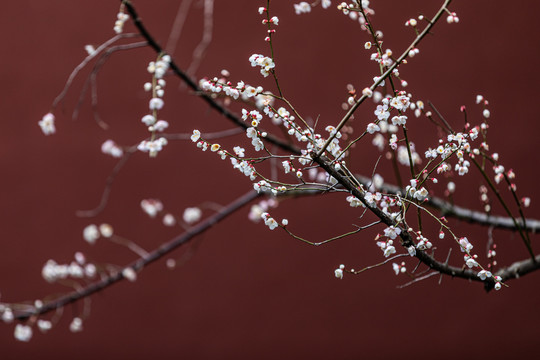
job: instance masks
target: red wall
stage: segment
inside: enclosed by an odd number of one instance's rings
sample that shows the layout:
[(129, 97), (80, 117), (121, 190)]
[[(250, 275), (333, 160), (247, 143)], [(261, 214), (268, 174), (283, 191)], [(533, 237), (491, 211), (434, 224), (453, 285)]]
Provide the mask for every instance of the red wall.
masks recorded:
[[(91, 314), (84, 322), (84, 332), (72, 335), (67, 328), (71, 319), (82, 311), (82, 304), (66, 307), (62, 320), (45, 336), (36, 331), (30, 344), (13, 340), (13, 325), (0, 325), (1, 359), (93, 358), (286, 359), (421, 358), (427, 355), (438, 358), (475, 357), (499, 359), (524, 356), (534, 352), (538, 320), (539, 274), (530, 274), (500, 291), (486, 294), (480, 284), (445, 277), (439, 286), (438, 276), (398, 291), (407, 278), (394, 276), (390, 266), (338, 281), (332, 271), (341, 263), (358, 268), (381, 261), (381, 253), (372, 242), (374, 232), (315, 248), (248, 220), (246, 208), (171, 257), (178, 258), (187, 253), (190, 260), (172, 272), (165, 268), (164, 260), (147, 268), (134, 283), (120, 283), (92, 297)], [(65, 102), (65, 111), (57, 110), (57, 134), (45, 138), (36, 124), (61, 90), (71, 70), (85, 57), (84, 44), (98, 44), (111, 36), (118, 5), (115, 1), (71, 2), (52, 0), (5, 3), (0, 16), (3, 39), (0, 138), (1, 167), (0, 286), (2, 302), (34, 300), (66, 289), (48, 284), (40, 277), (41, 267), (49, 258), (68, 263), (76, 251), (83, 251), (92, 261), (122, 265), (135, 258), (126, 250), (100, 240), (93, 248), (82, 240), (81, 231), (89, 223), (111, 222), (116, 232), (150, 250), (175, 235), (179, 229), (167, 229), (143, 214), (138, 205), (142, 198), (160, 198), (169, 210), (180, 215), (184, 208), (211, 201), (224, 205), (251, 188), (250, 182), (225, 163), (185, 142), (171, 143), (155, 160), (136, 153), (116, 178), (107, 209), (95, 219), (79, 219), (74, 211), (96, 206), (115, 160), (100, 153), (101, 143), (109, 138), (126, 145), (136, 144), (147, 132), (139, 119), (145, 114), (148, 98), (141, 85), (149, 79), (145, 65), (156, 57), (148, 48), (114, 55), (98, 75), (100, 113), (111, 129), (104, 131), (93, 122), (88, 99), (83, 105), (79, 119), (70, 120), (87, 70), (75, 83)], [(479, 121), (481, 110), (473, 104), (479, 92), (490, 101), (490, 146), (501, 154), (502, 163), (516, 171), (519, 194), (533, 197), (527, 217), (538, 217), (536, 166), (537, 94), (540, 34), (535, 23), (540, 5), (495, 6), (489, 0), (455, 1), (450, 8), (460, 16), (459, 24), (440, 23), (420, 46), (420, 54), (400, 70), (416, 99), (431, 100), (453, 125), (463, 123), (459, 107), (466, 104), (472, 121)], [(366, 38), (357, 25), (334, 10), (314, 9), (310, 15), (295, 16), (291, 1), (274, 2), (272, 6), (280, 21), (275, 38), (277, 70), (284, 92), (300, 112), (325, 124), (338, 122), (348, 82), (360, 89), (369, 85), (377, 70), (363, 46)], [(247, 60), (252, 53), (269, 54), (257, 8), (266, 2), (243, 1), (216, 2), (214, 39), (196, 76), (216, 76), (223, 67), (231, 71), (231, 78), (273, 89), (270, 79), (263, 80)], [(350, 223), (363, 224), (356, 213), (344, 210), (344, 198), (337, 195), (321, 201), (312, 198), (285, 202), (272, 212), (279, 219), (286, 217), (299, 235), (316, 240), (350, 229)], [(168, 82), (162, 117), (171, 123), (170, 132), (213, 131), (231, 126), (172, 78)], [(404, 1), (372, 1), (376, 14), (373, 22), (385, 33), (385, 46), (399, 53), (414, 36), (404, 21), (421, 13), (434, 14), (440, 1)], [(164, 45), (178, 6), (177, 1), (134, 1), (149, 30)], [(185, 68), (202, 33), (201, 8), (194, 6), (174, 57)], [(502, 263), (527, 257), (522, 244), (508, 232), (494, 231)], [(410, 124), (420, 149), (436, 142), (434, 132), (423, 119)], [(480, 208), (477, 192), (480, 178), (473, 175), (461, 184), (468, 189), (457, 200), (469, 201), (471, 207)], [(467, 235), (482, 250), (486, 245), (487, 231), (455, 223), (460, 234)], [(370, 174), (377, 158), (363, 155), (360, 148), (352, 164)], [(453, 253), (454, 264), (461, 264), (460, 254)], [(367, 122), (358, 115), (357, 130)], [(223, 144), (245, 141), (242, 135)]]

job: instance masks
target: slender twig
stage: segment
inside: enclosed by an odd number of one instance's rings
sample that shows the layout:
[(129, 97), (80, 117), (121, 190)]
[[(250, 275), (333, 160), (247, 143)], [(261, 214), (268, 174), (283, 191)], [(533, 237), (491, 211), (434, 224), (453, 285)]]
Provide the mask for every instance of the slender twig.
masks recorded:
[(60, 94), (55, 98), (52, 105), (53, 109), (57, 106), (60, 101), (63, 100), (72, 83), (74, 79), (81, 70), (96, 56), (102, 51), (110, 45), (123, 38), (130, 38), (139, 36), (139, 34), (127, 33), (129, 34), (123, 34), (117, 35), (100, 45), (93, 53), (88, 55), (79, 65), (77, 65), (68, 78), (64, 87)]
[(193, 76), (204, 56), (208, 47), (212, 40), (213, 30), (213, 22), (214, 0), (204, 0), (204, 16), (203, 35), (200, 43), (198, 44), (193, 53), (192, 61), (187, 70), (187, 74)]
[(368, 270), (370, 270), (374, 268), (379, 267), (388, 263), (389, 262), (401, 257), (410, 257), (410, 255), (408, 254), (398, 254), (385, 260), (379, 263), (372, 265), (366, 267), (360, 270), (352, 271), (351, 269), (351, 273), (355, 275), (362, 273)]
[(415, 278), (412, 280), (404, 284), (400, 285), (397, 286), (398, 289), (401, 289), (409, 286), (417, 282), (419, 282), (436, 275), (440, 273), (437, 272), (432, 272), (423, 276)]
[(192, 2), (192, 0), (183, 0), (180, 4), (178, 11), (176, 16), (165, 48), (167, 53), (174, 54), (176, 49), (187, 15)]
[(81, 91), (78, 102), (74, 108), (72, 116), (73, 120), (77, 118), (88, 88), (91, 87), (92, 91), (91, 101), (94, 117), (99, 125), (105, 129), (109, 126), (99, 119), (99, 115), (97, 112), (97, 95), (96, 78), (99, 71), (111, 55), (117, 51), (130, 50), (146, 46), (148, 42), (144, 41), (140, 42), (112, 46), (105, 51), (103, 53), (97, 61), (85, 82)]

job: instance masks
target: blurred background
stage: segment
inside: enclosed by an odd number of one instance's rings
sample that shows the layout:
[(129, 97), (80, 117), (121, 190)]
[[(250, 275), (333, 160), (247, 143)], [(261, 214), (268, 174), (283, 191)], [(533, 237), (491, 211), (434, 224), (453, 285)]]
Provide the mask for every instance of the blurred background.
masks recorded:
[[(395, 275), (390, 265), (337, 281), (333, 270), (342, 264), (359, 269), (384, 259), (373, 239), (379, 228), (320, 247), (312, 247), (246, 219), (250, 208), (246, 207), (170, 256), (181, 264), (169, 271), (162, 260), (142, 271), (135, 283), (121, 282), (92, 297), (90, 311), (82, 333), (70, 333), (69, 323), (84, 310), (81, 302), (65, 308), (61, 321), (45, 336), (36, 329), (30, 343), (18, 343), (13, 337), (14, 324), (0, 324), (1, 359), (187, 358), (192, 359), (328, 359), (454, 357), (501, 359), (529, 355), (536, 349), (540, 272), (509, 282), (510, 288), (486, 294), (481, 284), (457, 279), (435, 277), (398, 290), (409, 278)], [(62, 89), (72, 69), (86, 56), (84, 45), (98, 45), (111, 37), (119, 5), (118, 1), (71, 2), (52, 0), (6, 2), (0, 16), (3, 38), (0, 149), (2, 168), (0, 242), (0, 301), (7, 302), (41, 299), (70, 289), (44, 282), (40, 270), (49, 258), (67, 264), (79, 250), (95, 263), (125, 265), (136, 257), (125, 248), (100, 240), (92, 247), (81, 238), (84, 226), (109, 222), (119, 234), (150, 250), (182, 231), (178, 228), (167, 228), (141, 211), (141, 199), (160, 198), (168, 211), (180, 216), (186, 207), (227, 204), (250, 189), (251, 182), (213, 154), (200, 152), (191, 142), (171, 142), (155, 160), (140, 152), (134, 155), (115, 178), (107, 208), (95, 218), (79, 218), (75, 211), (97, 207), (107, 178), (118, 161), (101, 153), (101, 144), (109, 138), (125, 146), (136, 144), (148, 134), (140, 119), (147, 112), (148, 96), (142, 85), (151, 79), (145, 68), (157, 55), (147, 48), (113, 54), (98, 75), (99, 114), (110, 127), (105, 131), (95, 123), (87, 96), (76, 121), (71, 118), (89, 69), (77, 77), (62, 106), (55, 109), (57, 134), (45, 137), (37, 124)], [(441, 21), (420, 45), (420, 53), (399, 69), (415, 99), (430, 100), (457, 129), (464, 123), (459, 106), (466, 105), (472, 125), (480, 123), (482, 108), (474, 104), (477, 93), (485, 96), (491, 105), (489, 147), (500, 154), (502, 164), (515, 170), (519, 195), (533, 198), (526, 215), (538, 219), (537, 174), (537, 94), (540, 33), (536, 25), (539, 3), (514, 1), (510, 9), (486, 0), (470, 2), (454, 1), (451, 8), (461, 19), (457, 25)], [(319, 124), (336, 124), (344, 113), (341, 106), (347, 97), (347, 83), (360, 90), (370, 85), (378, 69), (363, 46), (367, 38), (358, 24), (332, 9), (314, 8), (311, 14), (295, 16), (292, 1), (273, 1), (271, 13), (281, 19), (274, 38), (276, 68), (284, 94), (307, 119), (319, 119)], [(241, 81), (275, 91), (270, 78), (263, 79), (247, 60), (252, 53), (270, 54), (258, 8), (267, 2), (241, 0), (215, 3), (213, 40), (195, 75), (212, 77), (227, 69), (233, 82)], [(342, 194), (285, 201), (270, 213), (277, 219), (288, 218), (292, 232), (317, 242), (369, 222), (373, 218), (358, 219), (358, 212), (347, 208)], [(169, 76), (161, 118), (169, 121), (171, 133), (209, 132), (231, 128), (231, 124), (210, 109), (175, 78)], [(384, 33), (384, 46), (399, 55), (415, 36), (404, 24), (411, 17), (434, 15), (442, 1), (418, 0), (403, 2), (380, 0), (370, 2), (375, 11), (374, 25)], [(181, 1), (133, 1), (143, 21), (159, 43), (165, 45)], [(194, 0), (173, 57), (180, 66), (186, 69), (202, 36), (203, 2)], [(528, 257), (521, 241), (509, 232), (498, 230), (493, 233), (501, 265)], [(481, 179), (476, 173), (459, 180), (455, 203), (481, 210), (478, 191)], [(356, 148), (349, 167), (370, 176), (379, 154), (368, 140)], [(437, 133), (425, 119), (412, 119), (409, 124), (419, 153), (437, 144)], [(483, 255), (489, 231), (453, 221), (455, 233), (467, 236)], [(352, 125), (359, 130), (372, 121), (374, 105), (367, 102)], [(222, 141), (228, 147), (241, 143), (247, 147), (244, 134)], [(388, 164), (376, 169), (392, 183)], [(459, 266), (463, 261), (455, 248), (450, 261)], [(442, 249), (452, 244), (450, 238), (434, 244)], [(130, 22), (124, 32), (135, 31)]]

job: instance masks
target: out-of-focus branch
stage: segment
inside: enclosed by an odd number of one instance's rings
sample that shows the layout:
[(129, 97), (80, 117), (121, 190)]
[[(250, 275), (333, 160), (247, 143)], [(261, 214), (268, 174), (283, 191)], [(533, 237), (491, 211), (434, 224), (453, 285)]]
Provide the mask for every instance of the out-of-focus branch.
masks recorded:
[[(259, 196), (261, 195), (254, 191), (250, 191), (235, 200), (210, 217), (189, 229), (182, 234), (163, 244), (154, 250), (148, 253), (148, 255), (140, 258), (130, 264), (126, 267), (138, 271), (144, 267), (168, 254), (177, 248), (185, 244), (198, 235), (206, 231), (219, 222), (235, 212)], [(25, 320), (31, 317), (44, 314), (87, 297), (108, 287), (124, 279), (124, 276), (120, 270), (119, 272), (104, 277), (99, 281), (95, 282), (83, 287), (68, 294), (46, 303), (39, 308), (29, 306), (22, 310), (13, 307), (15, 319)]]
[[(497, 228), (511, 230), (517, 230), (514, 223), (513, 219), (508, 217), (488, 215), (482, 212), (473, 210), (452, 204), (439, 197), (429, 197), (425, 204), (433, 208), (440, 210), (442, 216), (455, 218), (464, 221), (481, 225), (490, 226)], [(394, 194), (406, 194), (405, 190), (393, 184), (384, 183), (380, 186), (379, 190), (385, 193)], [(540, 231), (540, 220), (534, 219), (526, 219), (526, 230), (533, 232)], [(373, 182), (370, 178), (360, 175), (355, 176), (364, 186), (368, 186)], [(525, 228), (519, 218), (517, 220), (521, 227)]]
[(72, 83), (74, 79), (77, 75), (91, 60), (105, 49), (110, 45), (123, 38), (130, 38), (140, 36), (137, 34), (119, 34), (110, 39), (99, 46), (93, 53), (88, 55), (72, 72), (68, 78), (64, 87), (63, 91), (54, 99), (52, 107), (55, 108), (59, 102), (63, 100)]
[(187, 70), (187, 74), (194, 76), (195, 72), (199, 66), (205, 54), (208, 47), (212, 40), (213, 34), (213, 22), (214, 4), (214, 0), (204, 0), (204, 16), (203, 35), (201, 41), (194, 50), (193, 55), (192, 61)]
[(496, 276), (497, 275), (502, 277), (503, 281), (511, 279), (517, 279), (520, 277), (529, 273), (540, 269), (540, 255), (537, 255), (534, 260), (530, 258), (520, 261), (518, 261), (496, 272)]
[(193, 0), (183, 0), (180, 5), (171, 30), (169, 37), (167, 41), (166, 48), (167, 53), (174, 54), (178, 42), (190, 7)]

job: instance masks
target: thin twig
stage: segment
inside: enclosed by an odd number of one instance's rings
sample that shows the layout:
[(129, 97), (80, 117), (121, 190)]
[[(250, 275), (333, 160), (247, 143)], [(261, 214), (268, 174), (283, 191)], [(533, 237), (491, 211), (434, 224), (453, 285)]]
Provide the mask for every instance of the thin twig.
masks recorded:
[(213, 22), (214, 0), (204, 0), (204, 16), (203, 35), (200, 43), (198, 44), (193, 53), (192, 61), (187, 70), (187, 75), (193, 76), (195, 72), (199, 66), (205, 54), (208, 47), (212, 40), (213, 32)]
[(184, 24), (192, 2), (192, 0), (183, 0), (180, 4), (178, 11), (176, 16), (165, 48), (167, 53), (173, 55), (175, 52)]
[(77, 65), (68, 78), (64, 87), (60, 94), (54, 100), (52, 105), (53, 109), (57, 106), (60, 101), (63, 100), (72, 83), (74, 79), (81, 70), (96, 56), (102, 51), (110, 45), (119, 40), (123, 38), (130, 38), (139, 36), (139, 34), (132, 33), (123, 34), (117, 35), (100, 45), (93, 53), (88, 55), (79, 65)]

